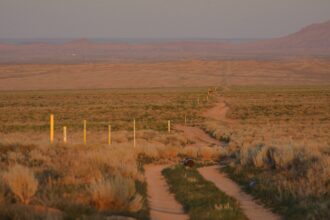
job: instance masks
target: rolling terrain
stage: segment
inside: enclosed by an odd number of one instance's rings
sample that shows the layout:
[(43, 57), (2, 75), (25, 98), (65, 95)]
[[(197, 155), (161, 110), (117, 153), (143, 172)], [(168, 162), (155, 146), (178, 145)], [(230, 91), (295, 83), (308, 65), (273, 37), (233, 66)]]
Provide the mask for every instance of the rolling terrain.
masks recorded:
[(24, 44), (0, 44), (0, 63), (4, 64), (23, 63), (79, 63), (102, 62), (119, 62), (137, 60), (141, 61), (150, 60), (157, 61), (161, 60), (218, 59), (250, 58), (257, 59), (266, 59), (282, 57), (309, 56), (316, 56), (329, 57), (330, 53), (330, 21), (322, 23), (310, 25), (297, 32), (283, 37), (242, 43), (231, 43), (221, 40), (171, 40), (124, 42), (126, 41), (113, 42), (115, 41), (106, 41), (98, 42), (87, 39), (77, 39), (59, 44), (43, 42), (35, 42)]
[(319, 84), (330, 84), (330, 60), (324, 59), (284, 59), (282, 60), (270, 60), (266, 61), (248, 60), (241, 60), (229, 61), (225, 60), (203, 61), (203, 60), (151, 62), (107, 63), (81, 64), (47, 64), (39, 65), (35, 64), (15, 65), (0, 65), (0, 90), (46, 90), (69, 89), (90, 89), (113, 88), (137, 88), (182, 87), (193, 87), (217, 85), (296, 85)]

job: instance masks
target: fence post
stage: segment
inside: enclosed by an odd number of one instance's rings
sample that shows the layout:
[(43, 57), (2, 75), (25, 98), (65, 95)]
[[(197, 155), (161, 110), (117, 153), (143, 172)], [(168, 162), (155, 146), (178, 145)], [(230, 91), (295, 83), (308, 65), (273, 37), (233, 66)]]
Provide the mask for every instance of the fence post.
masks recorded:
[(135, 149), (136, 145), (136, 122), (134, 118), (133, 125), (133, 146)]
[(108, 145), (111, 145), (111, 126), (109, 123), (108, 128)]
[(172, 121), (168, 120), (168, 133), (172, 132), (171, 131), (171, 122)]
[(66, 145), (67, 141), (67, 128), (65, 125), (63, 128), (63, 141)]
[(85, 119), (83, 122), (83, 141), (85, 145), (87, 142), (87, 122)]
[(54, 142), (54, 114), (51, 114), (50, 117), (50, 143), (53, 144)]

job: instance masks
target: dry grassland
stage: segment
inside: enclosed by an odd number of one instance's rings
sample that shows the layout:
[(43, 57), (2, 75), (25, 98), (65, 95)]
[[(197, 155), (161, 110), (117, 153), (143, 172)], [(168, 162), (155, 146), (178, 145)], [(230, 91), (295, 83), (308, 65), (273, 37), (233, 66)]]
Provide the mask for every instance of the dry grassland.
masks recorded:
[[(129, 216), (139, 219), (149, 219), (148, 205), (146, 199), (146, 185), (143, 173), (143, 164), (153, 162), (158, 163), (171, 161), (176, 163), (183, 157), (189, 157), (204, 161), (217, 160), (223, 149), (200, 146), (191, 148), (191, 142), (180, 134), (174, 131), (167, 133), (167, 120), (171, 119), (173, 124), (178, 123), (184, 123), (184, 117), (186, 113), (189, 124), (200, 124), (203, 119), (199, 116), (202, 111), (210, 105), (213, 99), (205, 100), (206, 88), (185, 89), (111, 90), (28, 92), (1, 92), (0, 97), (1, 132), (0, 139), (0, 219), (44, 219), (48, 217), (54, 219), (106, 219), (114, 215)], [(54, 113), (57, 133), (54, 146), (49, 144), (49, 116), (50, 112)], [(82, 144), (82, 119), (88, 119), (88, 126), (87, 145)], [(137, 122), (137, 146), (133, 148), (132, 137), (132, 121), (134, 117)], [(113, 127), (111, 147), (107, 143), (107, 126), (110, 121)], [(63, 125), (68, 126), (68, 144), (63, 144), (61, 130)], [(198, 95), (201, 99), (197, 104)]]
[(118, 89), (108, 90), (61, 91), (27, 92), (0, 92), (0, 133), (41, 132), (46, 132), (49, 128), (49, 116), (52, 112), (55, 116), (55, 126), (59, 136), (61, 136), (61, 130), (63, 126), (67, 126), (69, 134), (73, 132), (82, 131), (83, 124), (83, 120), (87, 120), (87, 126), (89, 131), (107, 131), (107, 127), (110, 122), (114, 131), (119, 130), (131, 130), (134, 117), (137, 122), (137, 129), (149, 129), (161, 131), (167, 130), (167, 120), (172, 120), (173, 123), (183, 123), (186, 114), (188, 123), (199, 123), (202, 119), (197, 113), (205, 109), (212, 100), (208, 104), (206, 101), (207, 88), (193, 88), (187, 89), (173, 88), (171, 89), (142, 89), (122, 90)]
[(144, 88), (167, 87), (192, 87), (207, 86), (225, 84), (237, 85), (284, 84), (294, 85), (301, 84), (329, 84), (330, 80), (330, 61), (327, 59), (302, 58), (300, 59), (258, 60), (205, 60), (150, 62), (103, 63), (96, 63), (59, 65), (55, 64), (51, 65), (38, 65), (34, 64), (26, 65), (0, 65), (0, 90), (43, 90), (66, 89), (89, 89), (112, 88)]
[(228, 171), (232, 177), (242, 184), (248, 192), (249, 191), (289, 219), (326, 219), (329, 215), (330, 169), (330, 86), (317, 86), (313, 87), (237, 87), (223, 94), (230, 109), (227, 115), (230, 120), (223, 124), (212, 122), (206, 122), (205, 128), (211, 135), (228, 142), (227, 151), (235, 159)]

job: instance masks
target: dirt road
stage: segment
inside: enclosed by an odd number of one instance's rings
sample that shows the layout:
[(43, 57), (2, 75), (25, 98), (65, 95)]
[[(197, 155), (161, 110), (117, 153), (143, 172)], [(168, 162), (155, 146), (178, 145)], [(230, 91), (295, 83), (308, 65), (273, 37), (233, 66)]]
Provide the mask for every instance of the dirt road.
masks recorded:
[(167, 166), (165, 165), (146, 165), (145, 168), (145, 173), (147, 184), (148, 200), (150, 208), (150, 216), (152, 220), (185, 220), (189, 218), (184, 212), (182, 206), (175, 200), (174, 195), (169, 193), (167, 184), (164, 178), (160, 172)]
[(280, 216), (273, 213), (269, 210), (258, 204), (254, 201), (253, 197), (249, 195), (242, 191), (240, 187), (233, 181), (224, 174), (219, 171), (220, 166), (211, 166), (207, 167), (203, 167), (198, 169), (200, 173), (205, 179), (214, 183), (220, 190), (224, 192), (228, 195), (234, 198), (239, 202), (241, 207), (243, 211), (250, 220), (281, 220)]
[[(151, 210), (151, 219), (161, 220), (170, 219), (177, 220), (188, 219), (188, 216), (184, 214), (181, 206), (168, 191), (166, 182), (160, 172), (167, 166), (157, 165), (145, 166), (145, 173), (148, 184), (148, 190), (149, 202)], [(205, 179), (214, 183), (221, 191), (234, 198), (239, 202), (243, 211), (250, 220), (279, 220), (282, 218), (269, 210), (258, 204), (254, 201), (253, 197), (243, 192), (238, 185), (224, 174), (219, 171), (220, 166), (211, 166), (209, 167), (204, 167), (197, 169)], [(222, 146), (220, 142), (212, 138), (199, 128), (197, 127), (192, 127), (181, 125), (175, 125), (175, 129), (183, 132), (183, 135), (187, 137), (190, 141), (194, 142), (193, 146)], [(229, 108), (223, 100), (219, 99), (219, 101), (215, 106), (203, 113), (204, 117), (221, 122), (230, 122), (226, 117), (226, 114)]]
[(200, 128), (196, 127), (192, 127), (181, 125), (175, 125), (174, 128), (175, 130), (182, 131), (184, 136), (189, 140), (195, 143), (191, 145), (198, 146), (212, 145), (215, 146), (221, 146), (221, 142), (217, 140), (212, 138), (202, 130)]
[(208, 119), (214, 120), (226, 124), (230, 124), (234, 123), (234, 121), (226, 117), (227, 111), (228, 113), (229, 108), (226, 102), (221, 98), (219, 98), (216, 104), (212, 108), (208, 109), (204, 112), (203, 112), (202, 116)]

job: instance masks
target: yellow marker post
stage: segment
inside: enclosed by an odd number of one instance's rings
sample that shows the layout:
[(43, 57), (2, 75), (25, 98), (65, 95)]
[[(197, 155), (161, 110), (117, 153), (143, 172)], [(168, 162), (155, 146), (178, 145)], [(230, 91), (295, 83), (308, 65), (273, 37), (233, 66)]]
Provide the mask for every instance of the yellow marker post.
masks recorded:
[(67, 128), (65, 125), (63, 128), (63, 141), (66, 145), (67, 141)]
[(169, 119), (168, 121), (168, 133), (172, 132), (171, 131), (171, 123)]
[(50, 143), (53, 144), (54, 142), (54, 116), (52, 113), (50, 116)]
[(133, 145), (135, 149), (136, 146), (136, 122), (134, 118), (133, 125)]
[(111, 126), (109, 123), (108, 128), (108, 145), (111, 145), (112, 140), (111, 139)]
[(84, 125), (83, 130), (83, 139), (85, 145), (87, 142), (87, 122), (85, 119), (83, 122), (83, 127)]
[(187, 115), (185, 113), (184, 122), (186, 126), (187, 124)]
[(197, 104), (199, 104), (200, 100), (199, 95), (197, 99)]

